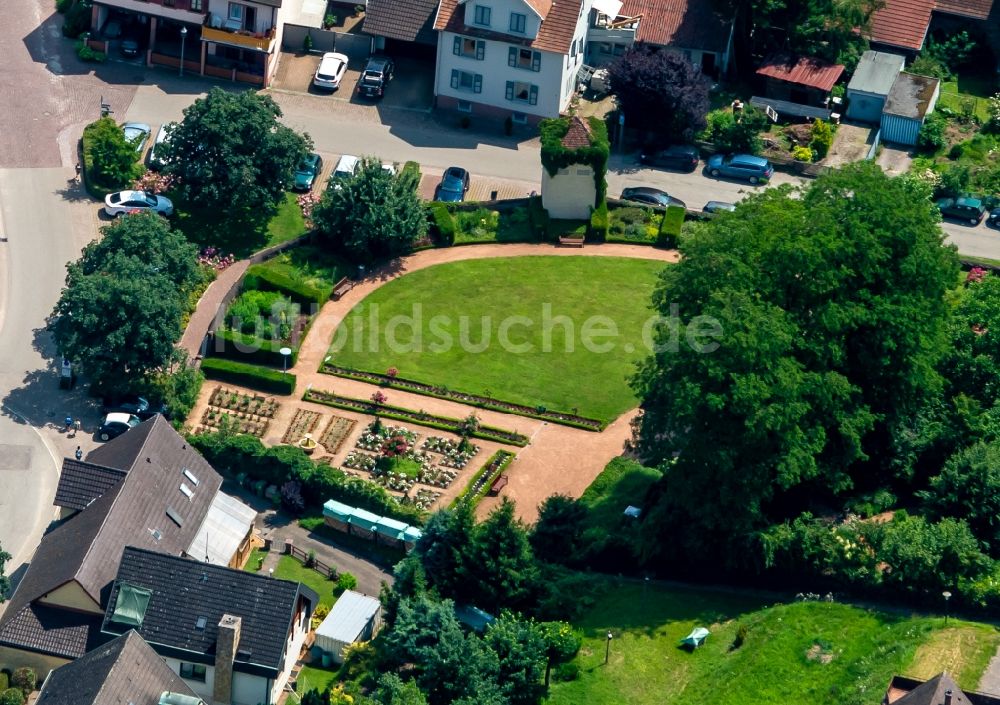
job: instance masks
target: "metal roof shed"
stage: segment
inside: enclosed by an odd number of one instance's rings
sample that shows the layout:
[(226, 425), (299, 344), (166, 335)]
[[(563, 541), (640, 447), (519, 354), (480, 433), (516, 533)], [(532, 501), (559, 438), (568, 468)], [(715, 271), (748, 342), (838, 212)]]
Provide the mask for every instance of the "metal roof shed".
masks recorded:
[(919, 131), (928, 115), (932, 113), (939, 95), (940, 83), (939, 79), (902, 72), (897, 77), (886, 99), (881, 120), (881, 141), (910, 146), (915, 146)]
[(849, 102), (846, 113), (848, 119), (875, 124), (879, 124), (886, 99), (897, 77), (904, 67), (905, 59), (902, 55), (869, 50), (865, 51), (846, 89), (846, 96)]
[(353, 516), (354, 508), (334, 500), (329, 500), (323, 504), (323, 512), (324, 516), (329, 516), (345, 523)]
[(364, 509), (354, 508), (349, 522), (352, 527), (357, 527), (370, 532), (374, 531), (381, 518), (377, 515)]
[(377, 632), (380, 625), (381, 603), (376, 599), (347, 589), (337, 601), (327, 616), (316, 630), (314, 643), (325, 652), (329, 652), (336, 663), (342, 663), (344, 649), (353, 643), (370, 640)]

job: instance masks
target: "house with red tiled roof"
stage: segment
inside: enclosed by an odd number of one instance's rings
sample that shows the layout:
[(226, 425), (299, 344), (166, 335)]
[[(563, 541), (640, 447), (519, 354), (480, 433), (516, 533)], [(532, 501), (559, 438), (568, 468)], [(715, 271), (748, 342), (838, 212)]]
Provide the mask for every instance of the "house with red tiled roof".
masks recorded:
[(870, 40), (876, 48), (887, 48), (912, 53), (920, 51), (924, 46), (934, 14), (977, 20), (986, 20), (990, 15), (994, 4), (994, 0), (885, 0), (884, 5), (872, 15), (870, 30)]
[(533, 123), (542, 118), (556, 116), (566, 109), (577, 85), (577, 75), (583, 63), (591, 0), (441, 0), (434, 23), (438, 36), (435, 89), (437, 106), (467, 114), (511, 119), (514, 123)]

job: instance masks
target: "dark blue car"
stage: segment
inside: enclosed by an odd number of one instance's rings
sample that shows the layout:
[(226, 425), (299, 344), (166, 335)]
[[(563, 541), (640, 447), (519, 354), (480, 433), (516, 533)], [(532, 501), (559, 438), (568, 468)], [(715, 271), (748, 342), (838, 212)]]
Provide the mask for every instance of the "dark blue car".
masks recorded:
[(435, 200), (443, 202), (460, 202), (464, 200), (465, 194), (469, 188), (470, 180), (469, 173), (465, 169), (454, 166), (448, 168), (443, 175), (441, 181), (436, 190)]

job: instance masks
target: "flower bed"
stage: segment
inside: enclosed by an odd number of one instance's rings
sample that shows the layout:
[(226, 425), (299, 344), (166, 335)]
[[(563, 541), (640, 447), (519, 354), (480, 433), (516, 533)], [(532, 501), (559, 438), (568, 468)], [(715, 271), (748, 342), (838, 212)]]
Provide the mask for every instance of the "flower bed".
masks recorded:
[(280, 404), (272, 398), (259, 395), (252, 395), (223, 388), (220, 384), (214, 390), (209, 401), (209, 406), (235, 411), (247, 412), (264, 418), (273, 418)]
[(443, 466), (462, 470), (479, 451), (479, 447), (465, 441), (466, 449), (462, 449), (463, 443), (431, 435), (423, 444), (422, 449), (444, 456), (440, 462)]
[(302, 409), (297, 409), (291, 423), (290, 424), (282, 439), (282, 443), (287, 444), (292, 444), (297, 443), (307, 434), (313, 433), (317, 427), (322, 415), (314, 411)]
[(269, 418), (240, 411), (229, 411), (210, 406), (204, 413), (201, 420), (200, 432), (216, 431), (227, 425), (230, 429), (240, 433), (249, 434), (260, 438), (266, 433), (270, 422)]
[(516, 456), (511, 452), (504, 450), (497, 450), (487, 462), (473, 477), (466, 488), (455, 500), (455, 504), (462, 502), (470, 502), (474, 505), (479, 502), (503, 471)]
[[(303, 399), (333, 407), (400, 421), (410, 422), (448, 432), (459, 434), (466, 422), (458, 419), (430, 414), (401, 407), (385, 405), (375, 405), (371, 401), (342, 396), (331, 392), (310, 389), (304, 394)], [(482, 425), (470, 435), (474, 437), (522, 447), (527, 445), (530, 439), (526, 436), (513, 431)]]
[(343, 444), (353, 429), (356, 422), (353, 420), (334, 415), (320, 438), (320, 444), (330, 453), (335, 455)]
[(433, 397), (460, 402), (481, 408), (535, 418), (591, 431), (601, 431), (605, 427), (602, 422), (573, 414), (549, 410), (543, 407), (531, 407), (482, 396), (430, 385), (389, 375), (375, 373), (342, 367), (326, 362), (321, 369), (323, 373), (355, 380), (362, 381)]
[(347, 468), (361, 470), (368, 472), (374, 471), (378, 460), (370, 454), (357, 451), (350, 451), (343, 462), (343, 466)]
[(427, 510), (441, 497), (442, 493), (432, 490), (421, 488), (418, 489), (414, 497), (404, 497), (400, 501), (413, 505), (422, 510)]

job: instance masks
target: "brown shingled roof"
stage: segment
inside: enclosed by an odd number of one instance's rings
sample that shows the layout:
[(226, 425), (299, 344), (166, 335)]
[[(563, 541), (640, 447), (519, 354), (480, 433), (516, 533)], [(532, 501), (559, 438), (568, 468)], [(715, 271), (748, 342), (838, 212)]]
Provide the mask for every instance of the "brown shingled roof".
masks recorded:
[(984, 20), (988, 18), (992, 10), (994, 0), (937, 0), (935, 9), (940, 12), (950, 14), (976, 19)]
[(727, 47), (732, 21), (715, 12), (712, 1), (704, 0), (624, 0), (619, 17), (636, 17), (641, 15), (636, 36), (636, 41), (677, 48), (721, 52)]
[(561, 140), (562, 145), (567, 149), (578, 149), (590, 146), (590, 132), (587, 126), (580, 117), (574, 116), (570, 118), (567, 132)]
[(64, 458), (54, 501), (55, 506), (76, 510), (83, 510), (93, 501), (118, 484), (125, 477), (126, 472), (117, 468), (109, 468), (91, 463)]
[(368, 0), (362, 30), (366, 33), (406, 41), (432, 44), (436, 43), (436, 35), (431, 28), (438, 5), (438, 0)]
[(935, 7), (935, 0), (885, 0), (885, 4), (872, 15), (870, 34), (871, 41), (890, 46), (913, 50), (921, 50), (931, 19), (931, 14)]
[[(538, 34), (533, 40), (465, 25), (464, 20), (464, 12), (460, 11), (460, 0), (441, 0), (434, 28), (440, 31), (446, 31), (474, 37), (488, 38), (531, 47), (538, 50), (568, 55), (573, 40), (582, 0), (551, 0), (551, 6), (542, 21)], [(536, 8), (546, 0), (532, 0), (532, 6)]]

